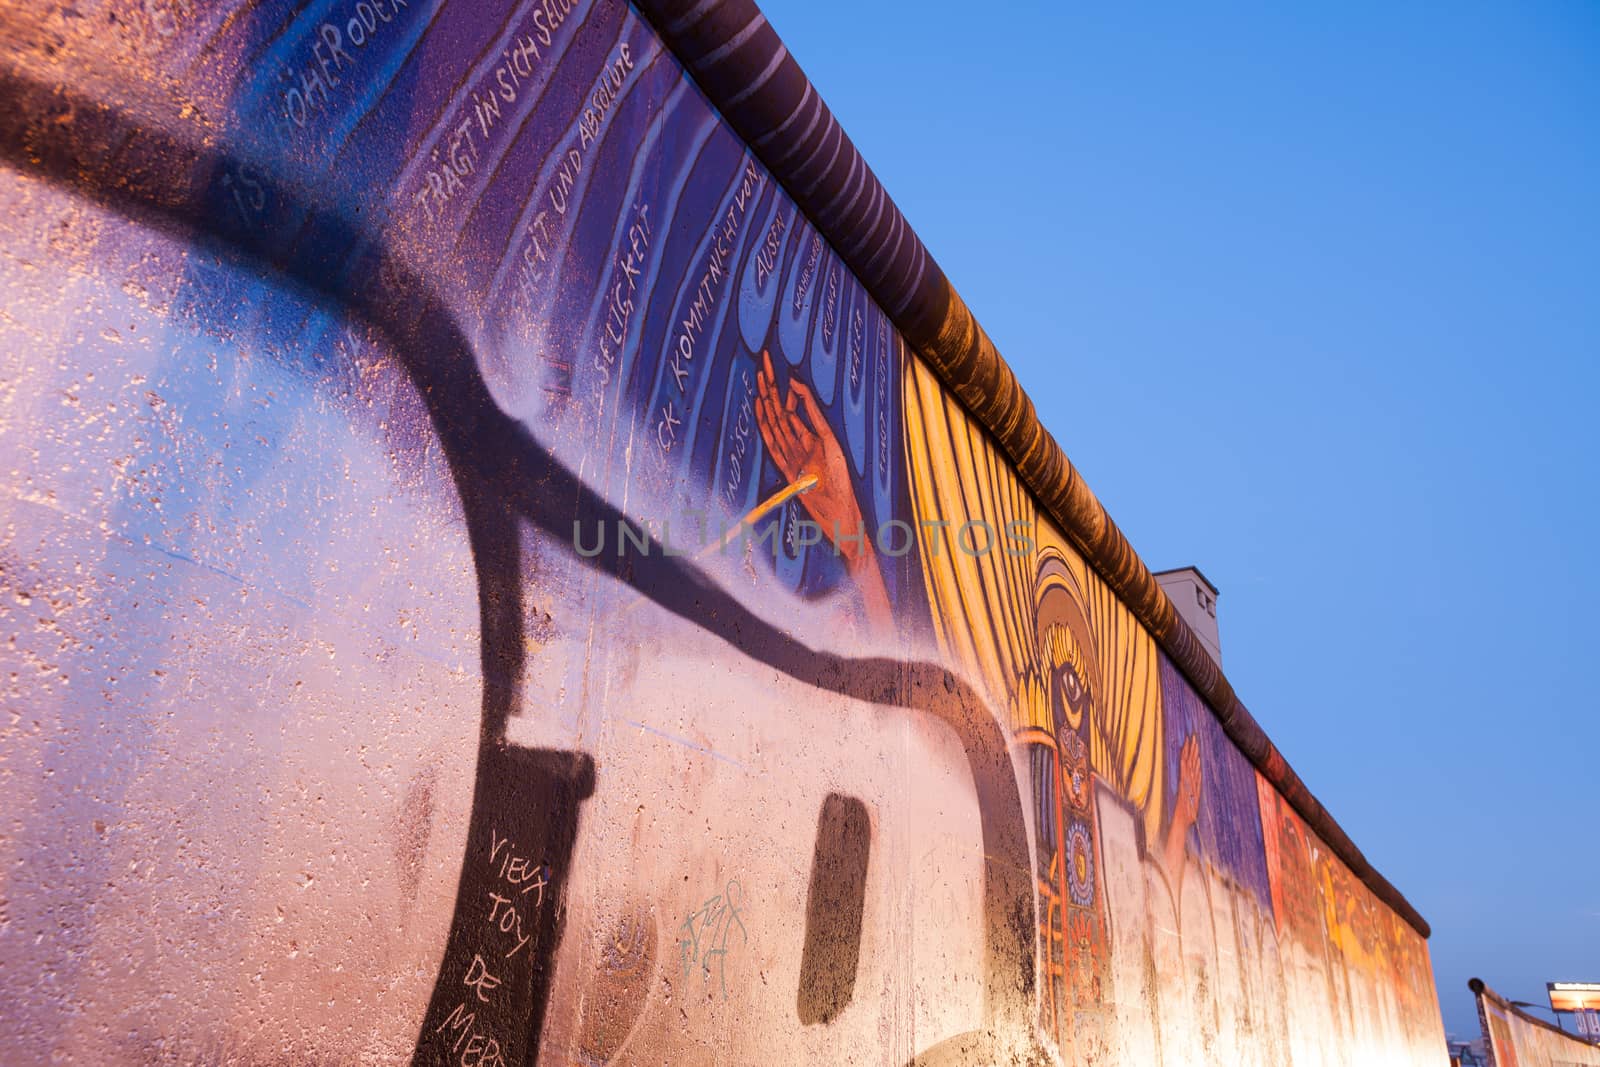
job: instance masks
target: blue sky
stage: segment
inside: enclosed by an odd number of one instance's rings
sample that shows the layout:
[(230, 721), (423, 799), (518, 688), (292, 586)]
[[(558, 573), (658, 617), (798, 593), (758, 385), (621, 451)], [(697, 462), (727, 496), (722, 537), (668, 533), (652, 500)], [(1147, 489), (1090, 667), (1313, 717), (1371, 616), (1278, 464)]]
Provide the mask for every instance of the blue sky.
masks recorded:
[(1034, 397), (1044, 420), (1153, 569), (1196, 563), (1218, 584), (1224, 664), (1239, 694), (1355, 841), (1426, 915), (1447, 1029), (1470, 1037), (1477, 1027), (1466, 979), (1477, 974), (1509, 997), (1543, 1002), (1545, 980), (1600, 980), (1600, 726), (1593, 683), (1600, 577), (1596, 404), (1600, 399), (1600, 7), (1590, 3), (1241, 5), (956, 4), (923, 0), (766, 0), (763, 8)]

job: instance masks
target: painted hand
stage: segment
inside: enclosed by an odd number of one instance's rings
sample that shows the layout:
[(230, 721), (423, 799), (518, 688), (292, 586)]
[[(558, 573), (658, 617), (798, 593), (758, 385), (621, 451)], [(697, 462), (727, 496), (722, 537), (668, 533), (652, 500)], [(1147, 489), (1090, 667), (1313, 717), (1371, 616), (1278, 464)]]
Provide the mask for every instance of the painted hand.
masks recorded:
[(1173, 812), (1173, 825), (1182, 825), (1185, 831), (1194, 823), (1198, 816), (1203, 776), (1200, 751), (1197, 736), (1192, 734), (1185, 741), (1180, 752), (1180, 765), (1178, 789)]
[(764, 443), (782, 475), (791, 483), (808, 474), (817, 477), (817, 485), (799, 498), (808, 512), (843, 559), (862, 592), (868, 614), (875, 625), (892, 623), (892, 614), (873, 546), (874, 531), (865, 530), (861, 510), (855, 497), (846, 456), (810, 389), (801, 382), (790, 380), (786, 399), (781, 396), (770, 354), (764, 350), (757, 380), (756, 415)]
[(1191, 734), (1184, 742), (1180, 750), (1177, 792), (1167, 834), (1163, 861), (1176, 898), (1181, 891), (1187, 834), (1198, 818), (1203, 778), (1201, 755), (1197, 736)]

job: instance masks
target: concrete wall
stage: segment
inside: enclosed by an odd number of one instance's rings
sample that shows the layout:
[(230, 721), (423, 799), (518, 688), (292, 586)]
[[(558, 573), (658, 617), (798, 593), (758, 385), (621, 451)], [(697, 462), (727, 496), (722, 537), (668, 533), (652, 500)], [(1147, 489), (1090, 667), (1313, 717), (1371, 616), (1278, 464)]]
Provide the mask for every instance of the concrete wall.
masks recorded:
[(1446, 1059), (1425, 941), (1366, 888), (1238, 751), (1179, 671), (1037, 506), (1005, 461), (632, 8), (606, 0), (484, 5), (403, 0), (229, 3), (10, 4), (1, 21), (0, 211), (0, 987), (12, 1063), (746, 1063), (775, 1055), (835, 1063), (1424, 1064)]
[(1491, 1057), (1491, 1067), (1581, 1067), (1600, 1064), (1600, 1047), (1563, 1032), (1558, 1028), (1518, 1009), (1477, 978), (1469, 983), (1475, 995), (1485, 1043)]

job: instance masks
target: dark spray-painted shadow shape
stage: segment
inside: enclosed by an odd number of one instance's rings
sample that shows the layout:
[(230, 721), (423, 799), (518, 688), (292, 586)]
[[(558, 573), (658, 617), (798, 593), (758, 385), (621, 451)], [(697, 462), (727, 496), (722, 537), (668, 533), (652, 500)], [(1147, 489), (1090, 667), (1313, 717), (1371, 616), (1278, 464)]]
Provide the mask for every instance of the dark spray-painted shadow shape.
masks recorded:
[[(985, 1011), (990, 1030), (1030, 1045), (1034, 998), (1034, 908), (1025, 820), (1003, 729), (974, 689), (940, 663), (879, 657), (847, 657), (809, 647), (750, 610), (687, 558), (666, 556), (657, 542), (647, 555), (579, 557), (569, 541), (574, 522), (613, 527), (624, 516), (538, 443), (527, 427), (498, 408), (482, 376), (474, 347), (436, 284), (362, 218), (360, 203), (322, 203), (314, 191), (220, 136), (146, 103), (137, 118), (128, 106), (101, 100), (64, 81), (45, 82), (11, 66), (0, 71), (0, 156), (18, 170), (71, 190), (138, 222), (296, 290), (382, 331), (426, 408), (460, 498), (474, 560), (482, 630), (482, 720), (469, 834), (449, 943), (415, 1062), (435, 1063), (436, 1011), (466, 987), (474, 962), (462, 956), (485, 920), (487, 849), (503, 804), (520, 794), (496, 780), (519, 763), (504, 741), (506, 720), (515, 713), (526, 652), (520, 524), (526, 523), (593, 569), (627, 584), (661, 608), (716, 636), (752, 659), (817, 689), (857, 700), (914, 710), (954, 730), (969, 760), (981, 819), (984, 855)], [(263, 176), (315, 238), (315, 245), (283, 251), (215, 209), (210, 183), (246, 167)], [(527, 992), (531, 1020), (542, 1018), (547, 991), (530, 964), (519, 974), (494, 976)], [(595, 770), (569, 753), (571, 764), (560, 771), (576, 817)], [(382, 280), (381, 284), (338, 286), (339, 266), (350, 247), (368, 249), (370, 268), (347, 275)], [(508, 1063), (536, 1063), (538, 1032), (534, 1023), (503, 1052)], [(560, 910), (566, 872), (550, 871), (544, 907)], [(543, 945), (548, 967), (558, 946), (559, 928), (552, 928)], [(833, 705), (820, 701), (818, 715), (834, 714)]]

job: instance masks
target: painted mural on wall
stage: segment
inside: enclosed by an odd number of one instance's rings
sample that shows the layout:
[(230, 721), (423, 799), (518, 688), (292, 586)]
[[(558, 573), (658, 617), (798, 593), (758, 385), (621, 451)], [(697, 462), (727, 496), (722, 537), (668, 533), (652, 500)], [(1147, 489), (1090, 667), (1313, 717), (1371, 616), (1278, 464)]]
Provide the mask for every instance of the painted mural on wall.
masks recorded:
[(777, 1053), (832, 1063), (1442, 1064), (1445, 1046), (1425, 943), (1336, 859), (1233, 746), (1186, 680), (1034, 504), (1007, 464), (634, 11), (611, 0), (539, 0), (494, 6), (407, 0), (11, 4), (0, 25), (7, 90), (0, 332), (0, 693), (0, 984), (15, 1062), (745, 1063)]
[(1480, 980), (1474, 978), (1470, 984), (1475, 996), (1484, 1039), (1492, 1067), (1581, 1067), (1600, 1064), (1600, 1046), (1584, 1041), (1518, 1009)]

